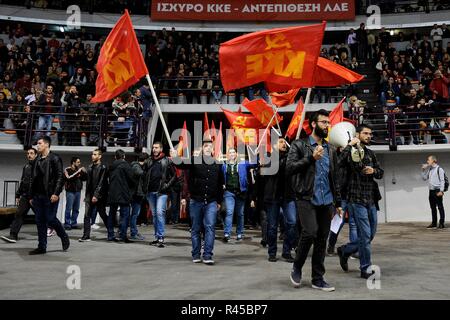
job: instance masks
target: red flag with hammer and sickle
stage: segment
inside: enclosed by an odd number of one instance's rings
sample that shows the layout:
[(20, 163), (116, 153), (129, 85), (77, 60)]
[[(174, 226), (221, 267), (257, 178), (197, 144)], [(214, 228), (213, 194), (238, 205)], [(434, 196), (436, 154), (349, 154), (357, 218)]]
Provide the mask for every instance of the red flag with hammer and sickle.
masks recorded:
[(313, 78), (322, 43), (326, 22), (320, 24), (306, 26), (274, 29), (261, 31), (241, 36), (221, 44), (219, 52), (220, 70), (221, 80), (226, 92), (261, 82), (271, 83), (272, 87), (279, 86), (286, 89), (305, 87), (313, 87)]
[(96, 95), (92, 98), (91, 102), (102, 102), (110, 100), (114, 98), (133, 85), (148, 73), (136, 35), (133, 28), (132, 21), (126, 9), (124, 14), (118, 21), (108, 36), (101, 49), (96, 68), (98, 72), (98, 76), (96, 82)]
[[(261, 99), (257, 99), (250, 101), (246, 97), (242, 103), (242, 105), (249, 111), (259, 120), (259, 122), (266, 126), (271, 126), (275, 126), (277, 122), (274, 116), (274, 110), (269, 106), (265, 100)], [(279, 123), (284, 119), (277, 112), (276, 116)], [(270, 125), (269, 124), (270, 121)]]

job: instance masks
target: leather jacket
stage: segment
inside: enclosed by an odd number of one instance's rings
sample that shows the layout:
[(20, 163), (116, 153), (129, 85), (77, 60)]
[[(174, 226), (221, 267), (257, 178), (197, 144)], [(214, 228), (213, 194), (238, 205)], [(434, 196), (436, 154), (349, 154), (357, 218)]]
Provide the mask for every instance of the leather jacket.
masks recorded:
[(174, 166), (168, 158), (165, 156), (158, 160), (154, 160), (150, 158), (145, 161), (143, 169), (144, 169), (144, 175), (142, 189), (145, 195), (148, 193), (148, 186), (150, 181), (152, 167), (155, 162), (160, 161), (161, 163), (162, 177), (159, 183), (158, 193), (167, 194), (169, 193), (171, 188), (177, 179)]
[(17, 190), (16, 194), (16, 198), (20, 198), (21, 196), (28, 197), (30, 193), (30, 181), (32, 173), (34, 162), (36, 160), (31, 160), (33, 161), (28, 161), (28, 162), (23, 168), (21, 179), (18, 190)]
[(41, 163), (43, 167), (43, 171), (44, 173), (43, 178), (44, 194), (50, 198), (53, 194), (59, 196), (63, 189), (64, 183), (63, 162), (59, 155), (58, 155), (50, 151), (46, 158), (43, 158), (39, 155), (34, 162), (30, 182), (30, 197), (31, 197), (37, 194), (33, 189), (33, 183), (38, 174), (38, 164)]
[(106, 199), (108, 191), (108, 168), (103, 164), (101, 163), (97, 165), (91, 164), (87, 171), (87, 178), (85, 196), (85, 202), (91, 202), (92, 197), (96, 197), (100, 201), (106, 202)]
[[(286, 164), (286, 174), (289, 176), (293, 176), (292, 185), (297, 200), (304, 200), (311, 201), (313, 197), (315, 177), (315, 163), (316, 161), (313, 156), (314, 149), (308, 139), (302, 140), (295, 140), (291, 145)], [(330, 188), (333, 195), (334, 204), (337, 208), (341, 206), (341, 199), (338, 172), (338, 159), (335, 147), (329, 144), (328, 145), (330, 164), (329, 178), (330, 184)]]

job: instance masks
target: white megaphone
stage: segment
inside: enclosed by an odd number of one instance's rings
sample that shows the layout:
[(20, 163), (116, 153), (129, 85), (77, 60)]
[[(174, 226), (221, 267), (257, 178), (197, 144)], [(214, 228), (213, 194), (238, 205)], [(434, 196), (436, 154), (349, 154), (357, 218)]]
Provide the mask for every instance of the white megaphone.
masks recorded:
[[(351, 140), (356, 136), (356, 128), (352, 123), (348, 122), (340, 122), (331, 128), (329, 136), (329, 143), (333, 145), (337, 148), (342, 148), (346, 147)], [(353, 162), (361, 162), (364, 157), (364, 150), (359, 144), (355, 147), (352, 147), (351, 155)]]

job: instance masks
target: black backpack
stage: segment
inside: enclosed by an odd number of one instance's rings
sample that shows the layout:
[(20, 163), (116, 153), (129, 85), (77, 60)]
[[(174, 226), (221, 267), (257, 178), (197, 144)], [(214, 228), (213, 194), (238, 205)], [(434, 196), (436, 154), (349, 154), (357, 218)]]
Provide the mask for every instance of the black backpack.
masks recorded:
[[(447, 176), (444, 170), (444, 192), (447, 192), (449, 187), (449, 181)], [(439, 171), (438, 173), (438, 177), (440, 180)], [(438, 166), (438, 171), (440, 167), (442, 170), (443, 170), (440, 166), (439, 168)]]

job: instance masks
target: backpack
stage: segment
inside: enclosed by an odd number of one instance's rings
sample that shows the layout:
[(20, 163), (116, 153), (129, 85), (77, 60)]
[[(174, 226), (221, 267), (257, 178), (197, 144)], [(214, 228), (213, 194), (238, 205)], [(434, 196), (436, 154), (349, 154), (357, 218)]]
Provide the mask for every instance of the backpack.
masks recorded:
[[(449, 187), (449, 181), (447, 176), (444, 170), (444, 192), (447, 192)], [(438, 177), (440, 180), (439, 171), (438, 173)], [(438, 167), (438, 171), (439, 169), (440, 168), (442, 167)]]

